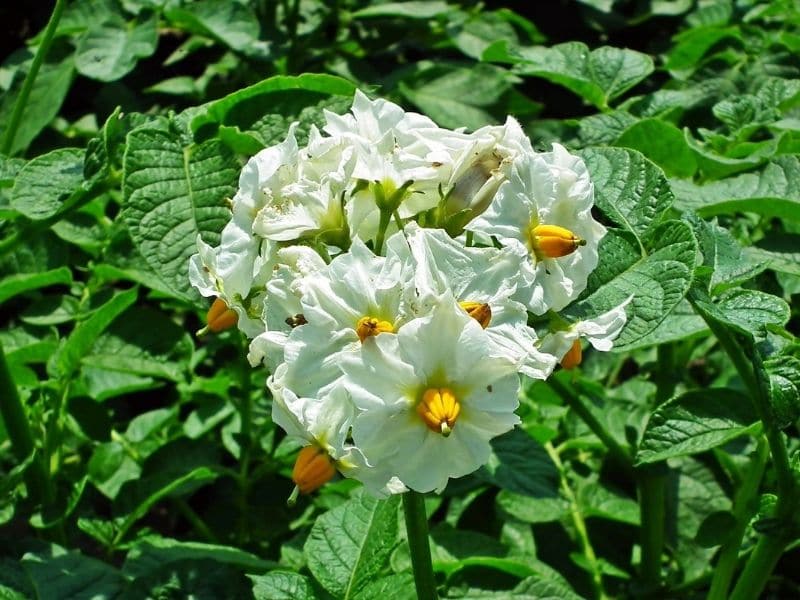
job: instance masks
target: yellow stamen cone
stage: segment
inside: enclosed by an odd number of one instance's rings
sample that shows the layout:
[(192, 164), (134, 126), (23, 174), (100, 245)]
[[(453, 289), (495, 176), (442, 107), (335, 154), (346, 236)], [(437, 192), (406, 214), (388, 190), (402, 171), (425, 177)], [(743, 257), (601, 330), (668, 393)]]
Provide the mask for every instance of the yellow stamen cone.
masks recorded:
[(549, 258), (557, 258), (569, 255), (579, 247), (585, 245), (586, 241), (580, 238), (566, 228), (555, 225), (536, 225), (530, 229), (530, 243), (533, 251), (538, 259)]
[(416, 408), (418, 414), (429, 429), (446, 437), (450, 435), (460, 413), (461, 407), (453, 392), (448, 388), (429, 388), (424, 393)]
[(376, 317), (365, 316), (358, 320), (356, 327), (356, 332), (362, 344), (368, 337), (376, 336), (381, 333), (390, 333), (394, 332), (394, 327), (390, 322), (377, 319)]
[(469, 301), (463, 301), (458, 303), (466, 312), (480, 324), (482, 328), (486, 329), (491, 322), (492, 314), (489, 304)]

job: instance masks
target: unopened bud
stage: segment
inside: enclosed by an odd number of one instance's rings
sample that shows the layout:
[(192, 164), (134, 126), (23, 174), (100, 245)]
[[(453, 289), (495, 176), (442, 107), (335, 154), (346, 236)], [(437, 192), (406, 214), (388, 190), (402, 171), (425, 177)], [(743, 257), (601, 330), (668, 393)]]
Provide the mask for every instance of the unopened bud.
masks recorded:
[(216, 298), (208, 312), (206, 317), (207, 325), (196, 333), (200, 336), (204, 335), (210, 331), (216, 333), (226, 330), (236, 325), (238, 321), (238, 315), (234, 310), (229, 308), (225, 301), (220, 298)]
[(336, 472), (333, 460), (325, 450), (313, 444), (303, 448), (298, 455), (292, 473), (292, 478), (296, 485), (296, 489), (288, 501), (296, 500), (297, 492), (305, 494), (313, 492), (332, 479)]
[(447, 196), (446, 212), (452, 215), (468, 208), (472, 217), (484, 212), (491, 202), (500, 185), (506, 179), (498, 170), (502, 162), (501, 157), (494, 152), (489, 152), (478, 156), (468, 168), (457, 179)]
[(571, 347), (563, 357), (560, 362), (561, 366), (565, 369), (572, 369), (581, 364), (582, 358), (582, 350), (580, 340), (576, 339)]

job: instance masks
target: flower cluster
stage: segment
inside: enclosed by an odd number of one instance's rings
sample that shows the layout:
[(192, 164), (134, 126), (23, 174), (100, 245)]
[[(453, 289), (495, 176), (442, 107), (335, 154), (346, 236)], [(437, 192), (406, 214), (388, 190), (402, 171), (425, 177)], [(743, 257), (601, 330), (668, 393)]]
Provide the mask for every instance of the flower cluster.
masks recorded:
[(557, 313), (579, 296), (598, 261), (598, 245), (606, 230), (592, 217), (593, 187), (583, 161), (557, 144), (547, 153), (537, 153), (513, 117), (501, 126), (488, 126), (471, 133), (440, 128), (432, 120), (383, 100), (372, 101), (357, 91), (350, 115), (326, 114), (322, 132), (312, 126), (305, 148), (297, 144), (295, 124), (283, 142), (260, 152), (243, 167), (231, 217), (216, 248), (198, 239), (199, 252), (190, 261), (190, 279), (202, 295), (217, 298), (209, 314), (210, 331), (235, 324), (252, 340), (248, 357), (253, 367), (263, 362), (271, 373), (267, 383), (273, 397), (273, 420), (304, 443), (292, 476), (300, 492), (311, 492), (338, 472), (361, 481), (373, 494), (442, 490), (449, 480), (473, 472), (490, 458), (490, 440), (517, 425), (519, 374), (545, 380), (560, 361), (570, 367), (580, 362), (581, 336), (599, 350), (608, 350), (626, 322), (625, 305), (590, 320), (570, 322)]

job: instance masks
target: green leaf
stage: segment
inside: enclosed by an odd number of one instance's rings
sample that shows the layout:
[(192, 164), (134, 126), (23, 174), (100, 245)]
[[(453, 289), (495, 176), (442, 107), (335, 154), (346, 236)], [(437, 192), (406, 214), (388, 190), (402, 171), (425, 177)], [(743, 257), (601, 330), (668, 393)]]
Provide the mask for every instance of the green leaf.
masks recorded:
[(367, 7), (354, 12), (352, 16), (356, 18), (399, 17), (414, 19), (430, 19), (440, 15), (446, 14), (452, 11), (454, 7), (443, 1), (432, 0), (434, 1), (423, 1), (389, 2)]
[(498, 42), (486, 49), (483, 60), (494, 60), (516, 64), (516, 71), (524, 75), (540, 77), (566, 87), (600, 109), (607, 108), (610, 102), (650, 75), (654, 68), (652, 60), (648, 55), (633, 50), (604, 46), (591, 50), (583, 42), (569, 42), (547, 47), (531, 47), (509, 48), (506, 42)]
[(761, 172), (744, 174), (703, 185), (696, 185), (688, 181), (675, 181), (671, 184), (676, 195), (676, 207), (682, 210), (693, 210), (702, 216), (709, 216), (739, 212), (752, 212), (767, 216), (775, 216), (795, 221), (800, 221), (800, 188), (794, 183), (800, 179), (800, 162), (796, 156), (781, 156), (769, 163)]
[(379, 500), (362, 491), (347, 502), (321, 515), (314, 523), (304, 549), (310, 571), (325, 589), (335, 596), (345, 600), (353, 597), (387, 567), (390, 553), (397, 543), (399, 496), (392, 496), (387, 500)]
[(141, 468), (121, 443), (117, 442), (110, 442), (96, 446), (88, 463), (87, 472), (90, 481), (101, 493), (110, 499), (114, 499), (125, 482), (137, 479), (141, 473)]
[(188, 298), (194, 298), (188, 279), (188, 259), (196, 250), (197, 236), (201, 234), (207, 243), (215, 245), (219, 242), (219, 233), (230, 218), (230, 211), (225, 204), (225, 198), (235, 194), (240, 165), (232, 153), (217, 140), (210, 140), (202, 144), (185, 147), (166, 131), (145, 128), (135, 130), (128, 135), (128, 144), (124, 159), (123, 189), (125, 200), (122, 216), (138, 249), (148, 264), (174, 292)]
[(89, 78), (105, 82), (115, 81), (133, 70), (139, 60), (150, 56), (155, 52), (158, 40), (157, 17), (154, 13), (147, 18), (142, 17), (128, 23), (120, 16), (115, 14), (91, 25), (78, 41), (76, 50), (75, 63), (79, 73)]
[(640, 120), (626, 129), (617, 140), (615, 145), (626, 147), (639, 151), (663, 169), (667, 175), (686, 178), (692, 177), (697, 169), (697, 165), (694, 154), (687, 144), (683, 132), (670, 123), (654, 118)]
[(496, 498), (497, 505), (504, 512), (521, 521), (528, 523), (543, 523), (557, 521), (568, 514), (569, 506), (565, 500), (559, 497), (533, 497), (504, 490), (500, 490)]
[(466, 600), (500, 600), (504, 599), (511, 600), (584, 600), (565, 583), (558, 581), (549, 581), (535, 576), (524, 579), (513, 590), (499, 591), (470, 591), (460, 597)]
[(511, 86), (511, 82), (506, 71), (488, 64), (478, 64), (470, 68), (451, 66), (437, 66), (422, 72), (414, 81), (408, 80), (399, 82), (398, 88), (405, 98), (412, 102), (441, 126), (454, 128), (463, 127), (474, 130), (497, 121), (486, 109), (497, 103), (499, 99)]
[(689, 213), (685, 218), (692, 224), (699, 243), (699, 247), (704, 259), (703, 264), (713, 269), (711, 275), (710, 288), (712, 292), (717, 292), (725, 288), (742, 283), (758, 274), (766, 268), (766, 264), (752, 259), (742, 248), (727, 229), (719, 226), (716, 221), (709, 223)]
[(247, 575), (253, 581), (253, 595), (255, 600), (315, 600), (317, 597), (307, 577), (294, 572), (277, 570), (261, 575)]
[(687, 392), (663, 405), (654, 412), (649, 421), (636, 456), (637, 464), (647, 464), (670, 458), (700, 453), (723, 444), (742, 435), (756, 432), (758, 424), (749, 398), (734, 390), (713, 388)]
[(727, 38), (736, 39), (741, 39), (739, 27), (723, 27), (710, 26), (692, 28), (674, 38), (677, 42), (670, 51), (667, 58), (666, 69), (688, 77), (701, 64), (701, 60), (714, 45)]
[(794, 275), (800, 275), (800, 234), (775, 234), (771, 233), (754, 245), (745, 249), (744, 254), (754, 260), (760, 260), (767, 261), (767, 267), (773, 270)]
[(695, 537), (696, 544), (704, 548), (712, 548), (723, 544), (730, 540), (735, 532), (737, 527), (737, 521), (733, 514), (729, 511), (717, 511), (707, 516), (702, 522)]
[(64, 378), (68, 377), (78, 369), (81, 360), (88, 352), (102, 332), (121, 314), (136, 301), (138, 290), (134, 288), (117, 294), (99, 308), (87, 319), (79, 324), (66, 339), (48, 365), (48, 372)]
[(363, 588), (359, 592), (354, 598), (354, 600), (372, 600), (378, 598), (382, 600), (417, 600), (414, 578), (411, 573), (397, 573), (371, 581)]
[(667, 221), (656, 226), (643, 241), (648, 254), (639, 257), (629, 248), (626, 254), (611, 255), (604, 253), (604, 244), (613, 243), (614, 237), (607, 235), (600, 244), (600, 264), (591, 277), (588, 291), (582, 299), (565, 311), (578, 319), (583, 315), (598, 315), (620, 305), (629, 298), (634, 298), (627, 308), (628, 319), (626, 325), (614, 343), (614, 350), (626, 350), (628, 344), (634, 344), (657, 327), (684, 297), (691, 284), (697, 251), (697, 244), (691, 229), (686, 223), (678, 221)]
[(592, 115), (580, 119), (578, 123), (578, 135), (583, 145), (588, 146), (611, 144), (618, 139), (624, 130), (637, 122), (637, 118), (625, 110), (614, 110), (609, 112)]
[(717, 304), (718, 308), (726, 317), (727, 323), (733, 323), (757, 338), (763, 337), (765, 333), (765, 327), (769, 325), (784, 326), (791, 316), (789, 306), (781, 298), (756, 290), (749, 290), (737, 289), (728, 291), (719, 297)]
[(175, 26), (182, 30), (211, 37), (223, 45), (253, 57), (268, 57), (268, 44), (259, 41), (259, 21), (252, 9), (244, 4), (222, 0), (201, 0), (180, 6), (170, 6), (163, 15)]
[(579, 154), (585, 161), (595, 187), (595, 204), (603, 213), (617, 225), (634, 234), (641, 246), (643, 237), (652, 231), (672, 204), (674, 198), (663, 172), (647, 158), (637, 151), (619, 148), (607, 148), (602, 147), (583, 150)]
[(18, 295), (23, 294), (29, 291), (55, 285), (68, 285), (72, 283), (72, 273), (68, 267), (61, 267), (60, 268), (38, 273), (23, 273), (15, 275), (11, 275), (0, 279), (0, 304)]
[(596, 517), (637, 526), (640, 524), (640, 511), (638, 503), (634, 499), (612, 490), (596, 481), (590, 481), (581, 487), (578, 496), (578, 502), (584, 517)]
[(764, 363), (770, 382), (770, 393), (774, 419), (777, 427), (784, 428), (791, 426), (800, 416), (800, 360), (792, 356), (773, 356)]
[(85, 556), (76, 551), (68, 551), (57, 546), (51, 546), (49, 550), (27, 553), (22, 558), (21, 563), (31, 580), (36, 591), (36, 598), (43, 600), (60, 600), (67, 598), (78, 600), (90, 600), (96, 598), (116, 598), (125, 590), (126, 582), (122, 575), (111, 566), (96, 559)]
[[(9, 153), (12, 156), (25, 150), (46, 126), (56, 117), (69, 90), (74, 76), (74, 62), (72, 54), (60, 55), (51, 51), (51, 55), (42, 65), (34, 82), (32, 89), (22, 113), (22, 117)], [(21, 69), (17, 72), (10, 90), (4, 94), (0, 103), (0, 140), (5, 138), (7, 125), (22, 86), (23, 80), (30, 66), (32, 55), (31, 59), (26, 61)]]
[(346, 111), (356, 88), (350, 81), (330, 75), (306, 73), (298, 76), (275, 76), (235, 92), (201, 107), (191, 122), (191, 129), (198, 140), (205, 140), (217, 134), (236, 151), (247, 154), (254, 154), (263, 147), (282, 141), (292, 121), (299, 121), (297, 136), (301, 142), (307, 135), (311, 124), (322, 125), (322, 108), (333, 108), (332, 102), (346, 102)]
[(32, 160), (25, 165), (20, 172), (11, 193), (11, 203), (14, 208), (27, 217), (34, 220), (44, 219), (55, 215), (62, 207), (64, 198), (68, 197), (81, 187), (83, 180), (84, 151), (77, 148), (60, 148)]
[(124, 318), (117, 320), (104, 334), (100, 336), (90, 351), (82, 360), (83, 364), (110, 370), (140, 375), (147, 375), (179, 381), (185, 376), (186, 367), (182, 363), (188, 359), (192, 349), (192, 342), (185, 330), (177, 325), (166, 314), (144, 307), (134, 307), (125, 312)]
[(186, 560), (193, 560), (197, 561), (206, 559), (233, 566), (244, 571), (264, 571), (276, 565), (253, 554), (234, 547), (196, 542), (185, 542), (172, 539), (154, 536), (149, 536), (134, 543), (128, 553), (122, 569), (123, 574), (135, 578), (141, 577), (158, 570), (164, 565), (174, 562)]
[(688, 301), (682, 300), (657, 327), (639, 339), (626, 345), (627, 351), (642, 348), (689, 339), (708, 333), (708, 329), (703, 319), (695, 313)]
[(544, 498), (556, 498), (559, 494), (559, 477), (555, 466), (542, 445), (520, 428), (516, 428), (491, 440), (492, 453), (487, 464), (482, 467), (478, 474), (500, 488), (528, 496)]

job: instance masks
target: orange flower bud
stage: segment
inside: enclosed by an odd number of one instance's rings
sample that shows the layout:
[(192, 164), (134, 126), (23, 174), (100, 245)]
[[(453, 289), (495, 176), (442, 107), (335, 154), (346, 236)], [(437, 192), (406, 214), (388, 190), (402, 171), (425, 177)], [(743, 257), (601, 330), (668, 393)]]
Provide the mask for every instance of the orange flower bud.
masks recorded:
[(566, 256), (575, 251), (578, 247), (586, 244), (586, 241), (578, 237), (572, 232), (566, 228), (555, 225), (537, 225), (531, 228), (530, 235), (530, 244), (535, 254), (540, 260), (546, 257), (555, 258)]
[(238, 322), (238, 314), (233, 310), (229, 308), (225, 301), (220, 298), (216, 298), (213, 303), (207, 314), (207, 326), (205, 330), (217, 333), (233, 327)]
[(566, 369), (571, 369), (577, 367), (582, 362), (582, 350), (580, 340), (575, 340), (570, 348), (560, 361), (561, 366)]
[(311, 493), (332, 479), (336, 472), (334, 462), (327, 452), (318, 446), (312, 444), (303, 448), (298, 455), (292, 473), (292, 478), (300, 492), (306, 494)]

